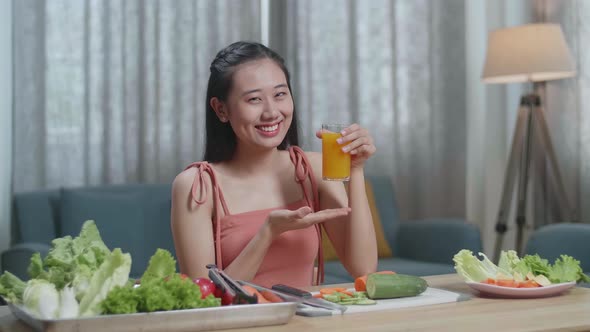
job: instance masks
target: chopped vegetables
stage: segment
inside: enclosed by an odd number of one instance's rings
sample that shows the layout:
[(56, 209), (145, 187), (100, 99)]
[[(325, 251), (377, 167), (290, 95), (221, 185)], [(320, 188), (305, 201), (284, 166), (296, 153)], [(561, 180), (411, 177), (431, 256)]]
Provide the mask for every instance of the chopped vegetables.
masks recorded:
[[(319, 296), (313, 295), (316, 297), (322, 298), (328, 301), (339, 304), (344, 305), (369, 305), (376, 304), (376, 301), (369, 299), (366, 292), (358, 292), (360, 291), (351, 292), (343, 288), (327, 288), (320, 290)], [(339, 291), (335, 291), (335, 289), (340, 289)]]
[(271, 301), (267, 300), (258, 290), (253, 287), (246, 285), (242, 285), (242, 288), (247, 292), (251, 294), (256, 296), (258, 300), (258, 303), (271, 303)]

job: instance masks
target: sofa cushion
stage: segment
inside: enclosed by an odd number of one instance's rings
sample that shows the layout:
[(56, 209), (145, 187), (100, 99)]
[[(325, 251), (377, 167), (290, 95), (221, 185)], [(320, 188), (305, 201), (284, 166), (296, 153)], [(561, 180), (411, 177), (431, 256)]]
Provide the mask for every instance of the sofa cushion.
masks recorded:
[(171, 200), (171, 185), (145, 185), (142, 190), (143, 198), (142, 197), (145, 217), (144, 223), (143, 234), (145, 241), (144, 247), (145, 263), (143, 269), (147, 268), (147, 264), (150, 258), (155, 252), (158, 247), (170, 251), (174, 258), (176, 257), (173, 239), (170, 224)]
[(14, 226), (14, 237), (13, 242), (17, 243), (24, 242), (32, 242), (49, 243), (52, 239), (56, 238), (56, 226), (55, 221), (59, 217), (57, 213), (59, 209), (59, 191), (56, 190), (52, 191), (41, 191), (22, 193), (18, 193), (14, 195), (14, 213), (16, 222)]
[(143, 210), (142, 193), (117, 193), (83, 189), (62, 189), (60, 210), (61, 216), (60, 231), (60, 237), (66, 235), (75, 236), (79, 234), (83, 223), (87, 220), (94, 220), (101, 234), (103, 240), (109, 249), (121, 248), (123, 252), (130, 252), (132, 259), (131, 276), (137, 276), (146, 268), (141, 266), (145, 262), (143, 237), (144, 223), (145, 216)]

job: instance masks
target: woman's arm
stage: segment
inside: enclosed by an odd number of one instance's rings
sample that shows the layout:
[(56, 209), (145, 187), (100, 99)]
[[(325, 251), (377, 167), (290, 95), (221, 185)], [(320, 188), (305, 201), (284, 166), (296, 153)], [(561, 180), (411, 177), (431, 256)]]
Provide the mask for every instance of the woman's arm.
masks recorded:
[(204, 277), (208, 276), (206, 265), (215, 262), (215, 250), (214, 246), (212, 221), (213, 203), (211, 181), (209, 176), (205, 176), (203, 185), (206, 186), (206, 191), (208, 196), (203, 204), (199, 205), (193, 200), (191, 192), (193, 181), (197, 171), (194, 167), (179, 174), (175, 179), (172, 186), (171, 223), (171, 228), (175, 246), (176, 254), (181, 272), (193, 278)]
[[(321, 176), (322, 164), (321, 153), (307, 153), (311, 161), (318, 184), (320, 203), (320, 209), (327, 209), (348, 206), (352, 209), (350, 214), (337, 220), (326, 222), (324, 224), (328, 236), (347, 271), (355, 278), (375, 271), (377, 267), (377, 247), (373, 221), (366, 193), (364, 171), (364, 161), (375, 152), (370, 138), (361, 138), (359, 143), (351, 144), (352, 150), (359, 149), (352, 155), (353, 161), (350, 179), (346, 187), (341, 182), (323, 181)], [(359, 151), (364, 143), (369, 143), (366, 154)], [(359, 140), (358, 135), (354, 135), (348, 139)], [(317, 135), (321, 137), (321, 132)]]

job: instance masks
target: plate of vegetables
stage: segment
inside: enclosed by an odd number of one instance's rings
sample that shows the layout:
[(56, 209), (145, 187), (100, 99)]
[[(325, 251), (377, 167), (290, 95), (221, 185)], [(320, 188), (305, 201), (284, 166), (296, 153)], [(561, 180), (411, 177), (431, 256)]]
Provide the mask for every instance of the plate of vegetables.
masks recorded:
[(455, 268), (458, 274), (463, 277), (469, 287), (476, 290), (485, 295), (513, 298), (531, 298), (553, 296), (561, 294), (575, 286), (577, 282), (589, 282), (590, 278), (582, 272), (579, 261), (570, 256), (562, 255), (551, 265), (547, 259), (542, 258), (538, 255), (526, 255), (520, 258), (514, 250), (502, 251), (497, 266), (485, 254), (479, 253), (481, 260), (470, 251), (465, 249), (460, 251), (454, 256)]
[[(495, 296), (519, 298), (533, 298), (558, 295), (575, 286), (576, 282), (570, 282), (554, 284), (551, 284), (547, 286), (520, 286), (514, 281), (497, 280), (496, 282), (500, 282), (500, 286), (495, 284), (487, 283), (490, 281), (482, 282), (466, 282), (470, 287), (482, 293)], [(501, 284), (513, 284), (510, 286), (505, 286)]]
[(0, 274), (0, 295), (7, 303), (14, 316), (39, 331), (158, 331), (204, 331), (240, 327), (250, 327), (285, 324), (295, 314), (297, 302), (275, 302), (245, 294), (253, 300), (245, 304), (234, 299), (236, 294), (217, 287), (213, 280), (206, 278), (192, 279), (176, 271), (176, 261), (168, 250), (158, 248), (152, 256), (146, 269), (139, 280), (129, 278), (132, 261), (130, 253), (124, 253), (120, 248), (110, 249), (105, 245), (94, 222), (86, 221), (83, 225), (80, 234), (75, 237), (70, 236), (54, 239), (48, 254), (43, 259), (39, 252), (32, 255), (28, 269), (29, 279), (23, 280), (8, 271)]

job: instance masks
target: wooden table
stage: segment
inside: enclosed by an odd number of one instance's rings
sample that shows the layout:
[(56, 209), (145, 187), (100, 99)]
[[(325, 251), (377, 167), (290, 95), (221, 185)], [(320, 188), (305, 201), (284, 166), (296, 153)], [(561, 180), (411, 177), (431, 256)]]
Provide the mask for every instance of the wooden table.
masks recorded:
[[(287, 325), (227, 330), (232, 332), (245, 331), (285, 331), (300, 332), (323, 331), (486, 331), (590, 331), (590, 289), (576, 287), (559, 296), (535, 299), (505, 299), (480, 297), (465, 284), (458, 275), (446, 275), (425, 277), (431, 287), (439, 288), (466, 294), (460, 302), (385, 311), (326, 317), (308, 317), (294, 316)], [(14, 318), (7, 307), (0, 307), (0, 331), (31, 332), (28, 327)], [(350, 283), (344, 286), (351, 287)], [(316, 287), (309, 290), (317, 290)]]

